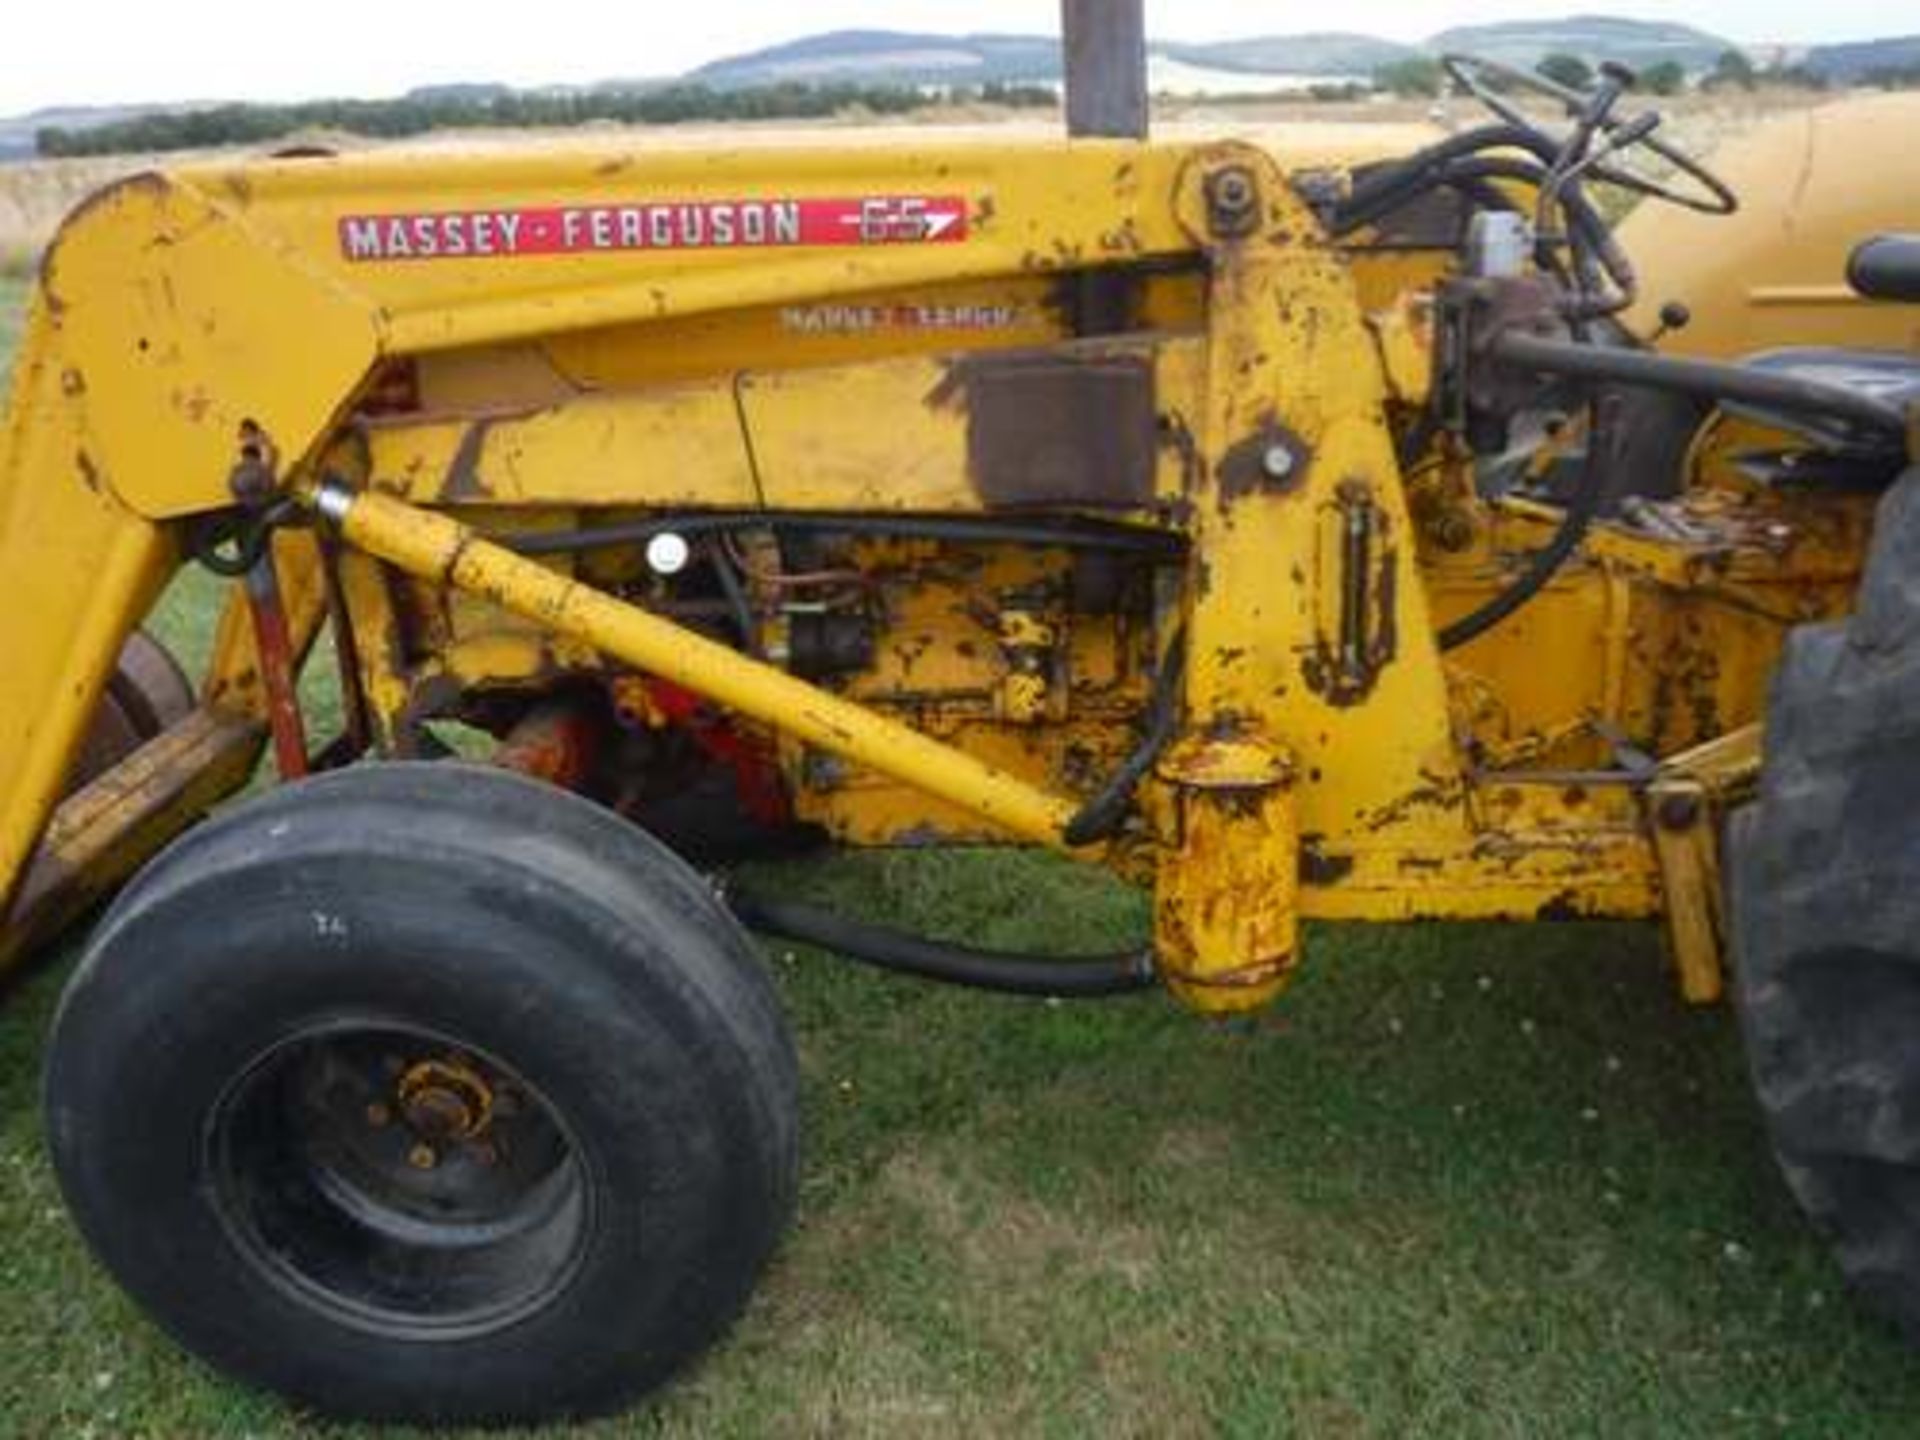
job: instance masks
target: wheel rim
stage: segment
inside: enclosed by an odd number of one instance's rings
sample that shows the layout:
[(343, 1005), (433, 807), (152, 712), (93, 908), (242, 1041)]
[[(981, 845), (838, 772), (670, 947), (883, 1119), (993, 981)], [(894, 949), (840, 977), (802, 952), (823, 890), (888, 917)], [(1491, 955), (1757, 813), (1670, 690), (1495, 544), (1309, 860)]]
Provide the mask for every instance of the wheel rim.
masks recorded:
[(211, 1193), (222, 1223), (249, 1266), (281, 1292), (355, 1327), (393, 1338), (455, 1338), (512, 1324), (549, 1305), (577, 1275), (592, 1223), (582, 1153), (556, 1110), (509, 1066), (447, 1036), (402, 1023), (337, 1021), (296, 1032), (259, 1056), (223, 1091), (211, 1114), (205, 1137)]

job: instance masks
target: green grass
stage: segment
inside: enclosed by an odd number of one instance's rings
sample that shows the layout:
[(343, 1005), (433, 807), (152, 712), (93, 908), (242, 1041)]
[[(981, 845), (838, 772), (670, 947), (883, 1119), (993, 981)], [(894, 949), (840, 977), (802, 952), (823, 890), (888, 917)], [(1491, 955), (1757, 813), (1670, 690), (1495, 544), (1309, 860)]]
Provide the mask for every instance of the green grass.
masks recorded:
[[(979, 996), (878, 976), (796, 947), (769, 951), (802, 1047), (807, 1154), (798, 1226), (742, 1325), (719, 1351), (650, 1407), (584, 1435), (927, 1434), (1909, 1436), (1920, 1426), (1920, 1368), (1852, 1305), (1776, 1179), (1749, 1101), (1730, 1017), (1682, 1009), (1644, 926), (1316, 928), (1304, 977), (1280, 1008), (1256, 1024), (1209, 1027), (1154, 996), (1078, 1007)], [(96, 1269), (66, 1221), (43, 1157), (37, 1093), (40, 1046), (70, 950), (0, 1008), (0, 1435), (275, 1436), (324, 1432), (182, 1358)], [(1138, 898), (1043, 857), (973, 853), (858, 856), (765, 869), (762, 884), (991, 945), (1096, 948), (1134, 936), (1145, 914)], [(203, 647), (212, 592), (202, 583), (174, 592), (161, 627), (189, 651)]]

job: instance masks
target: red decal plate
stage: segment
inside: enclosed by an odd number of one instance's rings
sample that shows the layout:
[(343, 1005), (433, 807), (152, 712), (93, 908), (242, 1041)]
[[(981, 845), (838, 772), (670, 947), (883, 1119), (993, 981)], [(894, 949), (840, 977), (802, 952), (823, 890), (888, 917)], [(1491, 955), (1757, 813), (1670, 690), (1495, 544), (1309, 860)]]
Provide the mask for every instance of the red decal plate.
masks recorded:
[(353, 262), (536, 256), (561, 254), (958, 243), (968, 238), (968, 203), (959, 197), (876, 196), (850, 199), (785, 199), (617, 203), (445, 212), (352, 215), (340, 218), (339, 233), (343, 254)]

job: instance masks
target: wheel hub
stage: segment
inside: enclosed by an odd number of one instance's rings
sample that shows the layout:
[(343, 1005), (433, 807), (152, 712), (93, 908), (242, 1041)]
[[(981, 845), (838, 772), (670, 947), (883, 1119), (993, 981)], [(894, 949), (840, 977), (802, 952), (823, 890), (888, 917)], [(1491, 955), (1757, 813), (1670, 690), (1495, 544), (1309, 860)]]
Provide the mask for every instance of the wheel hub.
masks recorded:
[(494, 1112), (494, 1091), (481, 1073), (458, 1058), (420, 1061), (404, 1072), (396, 1089), (401, 1113), (409, 1127), (428, 1143), (462, 1143), (478, 1140), (491, 1125)]
[(336, 1025), (282, 1045), (229, 1096), (213, 1129), (219, 1196), (237, 1233), (264, 1269), (336, 1312), (384, 1333), (457, 1332), (535, 1309), (566, 1283), (585, 1236), (582, 1171), (556, 1116), (516, 1074), (449, 1039), (395, 1025)]

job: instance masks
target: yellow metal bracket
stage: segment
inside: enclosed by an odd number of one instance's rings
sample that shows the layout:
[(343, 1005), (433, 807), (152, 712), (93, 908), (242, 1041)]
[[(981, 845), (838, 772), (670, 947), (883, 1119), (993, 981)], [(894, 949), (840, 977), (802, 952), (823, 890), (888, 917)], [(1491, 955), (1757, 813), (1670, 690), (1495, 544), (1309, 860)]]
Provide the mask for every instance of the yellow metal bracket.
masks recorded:
[(1698, 1005), (1717, 1003), (1723, 996), (1727, 926), (1719, 842), (1726, 812), (1750, 793), (1760, 768), (1761, 727), (1755, 723), (1668, 760), (1648, 786), (1643, 798), (1665, 898), (1666, 925), (1683, 999)]

